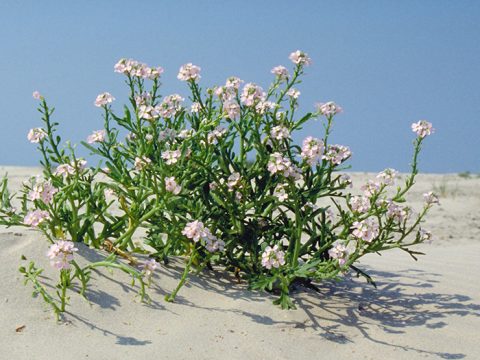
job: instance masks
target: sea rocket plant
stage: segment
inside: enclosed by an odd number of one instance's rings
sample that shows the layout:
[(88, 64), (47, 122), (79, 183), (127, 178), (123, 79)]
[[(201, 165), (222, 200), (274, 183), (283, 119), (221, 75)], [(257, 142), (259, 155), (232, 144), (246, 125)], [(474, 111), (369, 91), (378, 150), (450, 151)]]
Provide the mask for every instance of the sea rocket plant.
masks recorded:
[[(73, 145), (62, 146), (57, 131), (58, 124), (51, 120), (53, 109), (48, 106), (45, 97), (36, 92), (33, 96), (39, 103), (43, 126), (29, 130), (28, 140), (37, 146), (42, 156), (43, 176), (26, 183), (19, 196), (23, 207), (14, 212), (5, 178), (1, 188), (0, 224), (34, 227), (42, 231), (51, 244), (48, 256), (60, 270), (59, 299), (55, 300), (37, 278), (40, 271), (33, 263), (20, 270), (58, 314), (65, 310), (67, 288), (74, 291), (73, 282), (79, 281), (84, 296), (91, 269), (102, 266), (120, 269), (139, 281), (142, 299), (153, 272), (163, 263), (167, 267), (171, 256), (179, 256), (185, 259), (185, 269), (178, 286), (166, 299), (172, 302), (192, 269), (223, 267), (248, 281), (252, 289), (279, 290), (280, 296), (276, 303), (285, 308), (295, 307), (289, 295), (293, 284), (336, 278), (350, 269), (372, 281), (355, 263), (366, 254), (398, 248), (415, 257), (411, 246), (433, 239), (432, 233), (420, 227), (429, 209), (438, 203), (437, 195), (429, 192), (424, 195), (424, 207), (417, 212), (405, 203), (405, 196), (414, 184), (421, 145), (434, 130), (429, 122), (422, 120), (410, 125), (415, 135), (412, 168), (403, 186), (394, 187), (399, 172), (389, 167), (362, 185), (360, 194), (352, 191), (352, 179), (344, 172), (353, 153), (348, 146), (330, 143), (330, 137), (336, 117), (344, 110), (333, 101), (317, 103), (311, 113), (299, 114), (300, 86), (305, 67), (313, 63), (307, 53), (298, 50), (289, 54), (293, 69), (280, 65), (271, 68), (272, 85), (265, 90), (259, 85), (230, 75), (223, 85), (201, 88), (201, 67), (188, 63), (181, 66), (177, 77), (188, 89), (188, 96), (178, 94), (160, 95), (160, 78), (164, 71), (162, 67), (152, 67), (132, 59), (120, 59), (113, 70), (123, 76), (129, 88), (129, 97), (126, 106), (118, 106), (113, 95), (105, 91), (96, 97), (94, 105), (100, 108), (104, 121), (81, 143), (101, 160), (101, 165), (88, 167), (86, 161), (77, 157)], [(82, 250), (81, 243), (110, 253), (104, 260), (80, 268), (72, 254)], [(322, 122), (324, 133), (309, 134), (300, 145), (294, 143), (295, 133), (307, 122), (315, 119)], [(132, 240), (142, 230), (145, 248)], [(136, 258), (138, 252), (149, 253), (149, 260), (141, 262)]]

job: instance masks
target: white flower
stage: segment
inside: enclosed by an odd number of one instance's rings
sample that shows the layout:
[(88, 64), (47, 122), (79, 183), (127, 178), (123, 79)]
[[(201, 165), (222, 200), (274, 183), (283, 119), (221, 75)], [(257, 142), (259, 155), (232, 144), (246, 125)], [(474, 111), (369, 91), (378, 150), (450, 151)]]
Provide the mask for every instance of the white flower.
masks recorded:
[(267, 269), (271, 269), (272, 267), (277, 268), (285, 264), (285, 253), (279, 249), (278, 245), (275, 245), (273, 248), (269, 246), (266, 247), (264, 252), (262, 254), (262, 266), (263, 266)]
[(170, 192), (176, 195), (180, 193), (181, 191), (181, 186), (179, 186), (176, 182), (175, 177), (171, 176), (173, 177), (166, 177), (165, 180), (165, 187), (166, 191)]
[(100, 107), (108, 105), (106, 104), (112, 103), (115, 99), (110, 93), (106, 92), (105, 93), (99, 94), (94, 102), (95, 106)]

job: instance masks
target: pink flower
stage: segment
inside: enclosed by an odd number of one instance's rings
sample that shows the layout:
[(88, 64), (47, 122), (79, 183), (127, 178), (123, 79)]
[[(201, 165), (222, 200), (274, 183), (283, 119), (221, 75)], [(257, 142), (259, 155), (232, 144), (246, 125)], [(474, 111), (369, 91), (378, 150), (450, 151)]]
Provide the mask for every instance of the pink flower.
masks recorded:
[(178, 72), (177, 78), (182, 81), (197, 81), (201, 78), (200, 73), (201, 68), (191, 63), (189, 63), (180, 67), (179, 74)]
[(240, 99), (241, 98), (242, 103), (247, 106), (251, 106), (256, 105), (259, 101), (263, 101), (265, 98), (266, 94), (264, 93), (262, 88), (253, 83), (249, 83), (244, 86)]
[(339, 179), (339, 182), (340, 186), (349, 187), (351, 188), (353, 186), (353, 182), (351, 178), (348, 174), (342, 174)]
[(300, 97), (301, 92), (293, 88), (291, 88), (286, 94), (290, 97), (294, 99), (298, 99), (299, 95)]
[(162, 153), (161, 157), (165, 160), (166, 164), (171, 165), (177, 163), (181, 156), (181, 151), (179, 150), (167, 150)]
[(434, 238), (432, 233), (429, 231), (424, 229), (420, 229), (417, 235), (419, 240), (423, 242), (432, 242)]
[(182, 139), (186, 139), (189, 138), (194, 135), (195, 131), (192, 129), (182, 129), (178, 134), (178, 138)]
[(76, 163), (76, 165), (74, 160), (73, 162), (72, 160), (71, 165), (75, 167), (80, 171), (85, 169), (87, 164), (87, 161), (83, 159), (77, 159)]
[(378, 192), (380, 188), (380, 184), (371, 180), (369, 180), (366, 184), (361, 187), (361, 190), (364, 192), (365, 196), (370, 197), (374, 195)]
[(369, 211), (371, 206), (369, 197), (363, 196), (353, 196), (352, 198), (351, 196), (349, 203), (351, 207), (354, 212), (363, 213), (365, 213)]
[(387, 203), (387, 210), (386, 214), (387, 218), (393, 219), (394, 221), (398, 223), (402, 223), (404, 220), (408, 218), (410, 214), (409, 209), (410, 208), (404, 208), (393, 202), (393, 201), (389, 200)]
[(145, 64), (132, 59), (128, 59), (122, 58), (115, 64), (114, 69), (115, 72), (124, 74), (130, 76), (153, 80), (159, 78), (164, 71), (163, 67), (156, 67), (150, 68)]
[(431, 192), (424, 193), (423, 196), (426, 206), (430, 206), (434, 204), (440, 204), (438, 196), (434, 193), (430, 191)]
[(333, 259), (337, 259), (339, 263), (340, 266), (343, 266), (347, 261), (350, 255), (355, 252), (357, 243), (355, 242), (357, 241), (349, 241), (347, 245), (346, 243), (342, 241), (338, 240), (332, 244), (332, 248), (330, 248), (328, 252), (329, 256)]
[(219, 239), (215, 236), (209, 232), (208, 231), (207, 237), (204, 238), (205, 244), (206, 249), (210, 252), (223, 251), (224, 249), (225, 243), (223, 240)]
[(335, 115), (339, 113), (343, 112), (343, 109), (332, 101), (325, 103), (320, 103), (316, 104), (317, 110), (320, 114), (328, 117), (329, 116)]
[(179, 186), (176, 182), (175, 177), (171, 176), (173, 177), (166, 177), (165, 180), (165, 187), (166, 191), (170, 192), (176, 195), (180, 193), (181, 191), (181, 186)]
[(351, 156), (352, 154), (350, 150), (347, 146), (339, 145), (330, 145), (327, 149), (326, 153), (324, 154), (322, 158), (330, 162), (335, 165), (339, 165), (340, 164)]
[(139, 171), (140, 171), (145, 168), (151, 163), (151, 159), (145, 156), (140, 156), (142, 157), (136, 157), (134, 161), (134, 168)]
[(24, 224), (33, 227), (37, 227), (46, 220), (50, 220), (50, 216), (48, 212), (49, 211), (45, 211), (37, 209), (27, 213), (23, 221)]
[(279, 105), (275, 103), (270, 101), (265, 101), (261, 100), (256, 104), (255, 109), (258, 113), (263, 115), (264, 114), (268, 112), (268, 110), (272, 110)]
[(303, 65), (308, 66), (310, 65), (312, 61), (310, 57), (307, 56), (309, 55), (299, 50), (298, 50), (294, 52), (293, 52), (289, 55), (289, 59), (296, 65)]
[(59, 164), (54, 172), (54, 175), (61, 175), (65, 177), (71, 175), (73, 175), (75, 172), (75, 168), (69, 164)]
[(100, 107), (108, 105), (106, 104), (112, 103), (115, 99), (110, 93), (106, 92), (105, 93), (99, 94), (94, 102), (95, 106)]
[(79, 159), (75, 165), (75, 161), (71, 161), (70, 164), (59, 164), (53, 174), (58, 176), (60, 175), (64, 177), (67, 177), (76, 173), (77, 169), (79, 173), (85, 169), (87, 164), (86, 160), (80, 159)]
[(32, 189), (29, 193), (29, 198), (31, 201), (40, 200), (44, 203), (47, 204), (51, 203), (53, 199), (54, 193), (55, 195), (58, 191), (48, 180), (47, 182), (39, 183), (35, 184)]
[(108, 188), (104, 190), (104, 196), (107, 198), (114, 196), (115, 194), (114, 190), (110, 188)]
[(230, 89), (237, 91), (239, 91), (238, 90), (240, 86), (244, 81), (237, 77), (233, 76), (230, 77), (226, 79), (225, 88)]
[(191, 106), (191, 112), (194, 113), (198, 113), (201, 109), (201, 104), (197, 102), (194, 102)]
[(98, 142), (102, 142), (105, 140), (106, 134), (106, 130), (102, 129), (103, 130), (98, 130), (93, 132), (92, 134), (87, 137), (87, 143), (90, 144)]
[(44, 97), (39, 93), (41, 92), (36, 91), (35, 90), (32, 94), (33, 99), (38, 100), (40, 100)]
[(151, 80), (153, 80), (159, 78), (164, 71), (165, 70), (161, 67), (151, 68), (150, 67), (146, 69), (146, 77)]
[(182, 234), (186, 236), (187, 238), (191, 239), (195, 242), (197, 242), (201, 240), (199, 239), (205, 238), (211, 235), (210, 231), (204, 226), (203, 222), (196, 220), (195, 221), (187, 223), (185, 227), (182, 231)]
[(146, 105), (151, 102), (152, 98), (152, 96), (150, 93), (146, 92), (143, 93), (135, 96), (135, 102), (137, 106)]
[(221, 138), (226, 134), (227, 130), (228, 129), (221, 127), (223, 126), (217, 126), (215, 129), (208, 133), (207, 138), (208, 145), (209, 144), (216, 144), (220, 138)]
[(359, 222), (357, 221), (353, 223), (351, 229), (355, 229), (352, 233), (353, 236), (366, 242), (371, 243), (379, 234), (379, 226), (374, 218), (371, 217)]
[(287, 127), (280, 125), (279, 126), (275, 126), (271, 129), (270, 134), (272, 138), (278, 140), (287, 139), (290, 137), (290, 133)]
[(141, 266), (143, 275), (149, 279), (151, 279), (152, 276), (155, 270), (159, 267), (159, 263), (154, 259), (147, 259)]
[(182, 230), (182, 234), (191, 239), (196, 243), (201, 241), (209, 252), (222, 251), (224, 248), (225, 243), (214, 235), (213, 235), (209, 229), (205, 227), (201, 221), (196, 220), (186, 224), (185, 228)]
[(271, 70), (272, 75), (273, 74), (281, 80), (286, 79), (287, 79), (289, 75), (286, 67), (280, 65), (275, 67)]
[(83, 171), (86, 167), (87, 163), (87, 161), (83, 159), (77, 159), (76, 162), (73, 160), (68, 164), (59, 164), (53, 174), (58, 176), (61, 175), (64, 177), (75, 174), (76, 170), (79, 172)]
[(295, 179), (301, 178), (301, 174), (300, 169), (293, 164), (290, 160), (284, 157), (280, 153), (276, 152), (271, 154), (269, 162), (267, 164), (267, 169), (271, 174), (282, 173), (283, 176), (287, 177), (291, 177)]
[(390, 168), (388, 168), (378, 174), (376, 178), (380, 180), (382, 184), (389, 185), (393, 185), (398, 174), (399, 173), (395, 170)]
[(65, 270), (70, 269), (70, 263), (74, 258), (73, 254), (78, 250), (72, 241), (59, 240), (52, 244), (47, 252), (47, 256), (50, 260), (51, 265), (55, 268), (59, 270)]
[(308, 164), (312, 165), (316, 162), (321, 159), (324, 149), (324, 143), (321, 139), (310, 137), (305, 138), (302, 144), (302, 150), (300, 155)]
[(233, 191), (233, 189), (239, 185), (241, 177), (240, 173), (236, 172), (234, 172), (228, 177), (227, 181), (227, 185), (229, 189), (229, 191)]
[(47, 136), (47, 134), (43, 129), (39, 128), (33, 128), (28, 132), (27, 139), (32, 143), (38, 143), (42, 140)]
[(284, 260), (285, 253), (279, 249), (278, 245), (275, 245), (273, 248), (269, 246), (266, 247), (265, 250), (262, 254), (262, 260), (261, 262), (263, 267), (267, 269), (271, 269), (272, 267), (277, 268), (284, 265), (285, 263), (285, 258)]
[(147, 120), (153, 120), (159, 117), (159, 112), (157, 109), (150, 105), (140, 105), (138, 109), (138, 117)]
[(240, 113), (240, 105), (234, 100), (228, 100), (224, 102), (223, 108), (228, 118), (232, 120), (234, 120), (239, 117)]
[(435, 129), (433, 128), (431, 123), (425, 120), (420, 120), (420, 121), (411, 125), (412, 131), (416, 133), (420, 138), (423, 138), (434, 133)]
[(281, 202), (285, 201), (289, 197), (288, 193), (286, 193), (285, 189), (287, 186), (287, 184), (279, 184), (276, 188), (274, 194), (275, 197)]
[(158, 139), (160, 141), (168, 140), (166, 141), (172, 141), (175, 139), (176, 135), (176, 131), (174, 129), (168, 128), (163, 129), (165, 130), (160, 131)]
[(166, 118), (171, 118), (175, 116), (178, 112), (182, 110), (182, 105), (181, 103), (185, 100), (180, 95), (176, 94), (171, 95), (167, 96), (163, 99), (162, 103), (156, 106), (155, 110), (161, 117)]

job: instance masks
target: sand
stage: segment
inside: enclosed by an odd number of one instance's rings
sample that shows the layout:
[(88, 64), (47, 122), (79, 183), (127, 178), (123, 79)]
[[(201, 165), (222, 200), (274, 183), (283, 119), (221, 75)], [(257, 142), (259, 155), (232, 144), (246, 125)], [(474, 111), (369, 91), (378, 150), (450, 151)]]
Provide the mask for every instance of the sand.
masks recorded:
[[(163, 359), (417, 359), (431, 358), (452, 359), (480, 359), (480, 282), (477, 278), (480, 266), (480, 177), (463, 178), (456, 175), (421, 175), (410, 197), (414, 206), (420, 207), (422, 193), (434, 188), (441, 194), (441, 206), (433, 210), (425, 225), (437, 235), (433, 243), (421, 245), (418, 250), (427, 253), (416, 262), (403, 252), (391, 251), (379, 256), (371, 254), (362, 259), (361, 266), (368, 269), (379, 285), (377, 290), (363, 280), (348, 276), (341, 282), (327, 282), (319, 284), (320, 292), (300, 288), (292, 295), (298, 310), (284, 311), (271, 304), (271, 295), (248, 291), (246, 284), (238, 284), (230, 275), (219, 270), (192, 275), (188, 283), (180, 292), (175, 303), (168, 303), (163, 300), (164, 295), (176, 286), (181, 272), (180, 259), (160, 270), (150, 291), (152, 302), (146, 305), (139, 302), (127, 276), (118, 272), (101, 271), (94, 273), (88, 296), (90, 304), (74, 293), (63, 322), (57, 323), (53, 314), (40, 298), (31, 298), (32, 285), (24, 286), (18, 269), (21, 254), (45, 267), (45, 282), (51, 286), (54, 278), (44, 255), (48, 245), (37, 231), (0, 228), (0, 359), (146, 359), (152, 357)], [(26, 176), (37, 173), (35, 168), (0, 168), (1, 173), (8, 171), (15, 188)], [(99, 257), (93, 250), (80, 246), (79, 259), (83, 262)], [(365, 181), (371, 174), (357, 174), (352, 175), (356, 184)]]

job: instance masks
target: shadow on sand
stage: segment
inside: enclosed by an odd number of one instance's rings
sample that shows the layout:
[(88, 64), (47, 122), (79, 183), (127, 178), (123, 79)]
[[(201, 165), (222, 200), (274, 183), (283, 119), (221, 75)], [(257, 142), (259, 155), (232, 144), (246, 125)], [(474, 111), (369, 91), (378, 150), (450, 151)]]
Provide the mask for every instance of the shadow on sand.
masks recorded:
[[(355, 342), (346, 334), (351, 334), (351, 328), (357, 329), (363, 337), (375, 343), (427, 355), (432, 355), (445, 359), (464, 359), (466, 354), (435, 352), (413, 347), (392, 344), (375, 338), (370, 330), (374, 327), (390, 334), (402, 334), (412, 327), (422, 327), (433, 330), (447, 326), (446, 319), (452, 316), (471, 316), (480, 317), (480, 305), (473, 302), (473, 299), (465, 295), (441, 293), (435, 290), (435, 284), (441, 280), (441, 274), (412, 269), (398, 273), (371, 270), (367, 272), (377, 281), (377, 289), (361, 280), (348, 276), (341, 282), (327, 281), (317, 285), (319, 292), (300, 287), (292, 292), (292, 296), (297, 306), (297, 310), (304, 313), (307, 320), (303, 322), (278, 320), (268, 316), (239, 309), (203, 306), (191, 302), (181, 295), (185, 290), (180, 291), (175, 302), (180, 305), (192, 307), (205, 311), (232, 313), (250, 318), (254, 322), (267, 326), (274, 326), (308, 332), (319, 336), (328, 341), (343, 344)], [(239, 284), (229, 272), (205, 270), (199, 274), (191, 274), (185, 288), (195, 287), (207, 293), (213, 292), (232, 299), (242, 299), (249, 302), (267, 302), (273, 299), (272, 295), (248, 290), (245, 283)], [(161, 285), (163, 279), (168, 278), (172, 281), (179, 280), (183, 271), (183, 266), (181, 260), (174, 260), (167, 266), (162, 266), (155, 279), (151, 292), (153, 298), (163, 297), (167, 292)], [(89, 300), (104, 308), (116, 308), (119, 304), (118, 299), (98, 290), (89, 292)], [(150, 342), (120, 336), (98, 327), (84, 319), (72, 314), (77, 319), (92, 328), (117, 337), (117, 343), (125, 345), (144, 345)], [(101, 271), (96, 274), (114, 282), (127, 294), (136, 289), (110, 277)], [(87, 261), (97, 261), (103, 258), (92, 250), (81, 251)], [(147, 306), (157, 309), (167, 309), (162, 303), (154, 301)]]

